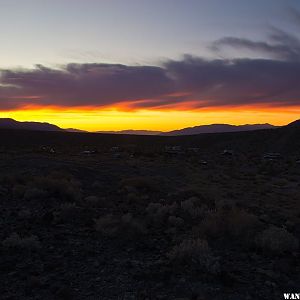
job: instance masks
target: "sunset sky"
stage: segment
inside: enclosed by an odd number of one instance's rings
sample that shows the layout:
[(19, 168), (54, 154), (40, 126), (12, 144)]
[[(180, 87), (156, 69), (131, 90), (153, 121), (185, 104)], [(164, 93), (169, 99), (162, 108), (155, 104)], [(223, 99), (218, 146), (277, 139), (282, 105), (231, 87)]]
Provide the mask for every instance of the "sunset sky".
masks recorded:
[(0, 31), (1, 35), (0, 66), (0, 118), (9, 117), (21, 121), (38, 121), (49, 122), (65, 128), (71, 127), (93, 131), (132, 129), (169, 130), (204, 124), (221, 123), (239, 124), (254, 123), (271, 123), (275, 125), (283, 125), (300, 118), (300, 1), (293, 0), (97, 0), (0, 0)]

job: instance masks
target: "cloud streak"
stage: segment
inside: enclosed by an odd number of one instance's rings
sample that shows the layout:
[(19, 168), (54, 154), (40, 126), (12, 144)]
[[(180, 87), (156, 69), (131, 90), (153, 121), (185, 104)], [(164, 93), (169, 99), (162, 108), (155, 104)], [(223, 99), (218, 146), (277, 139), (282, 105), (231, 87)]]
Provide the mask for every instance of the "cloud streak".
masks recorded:
[(264, 53), (276, 59), (285, 60), (296, 61), (300, 61), (300, 40), (296, 37), (279, 29), (273, 27), (268, 37), (268, 41), (254, 41), (247, 39), (243, 38), (231, 37), (225, 37), (214, 42), (211, 46), (210, 49), (216, 52), (220, 52), (225, 47), (231, 47), (237, 49), (247, 49), (256, 52)]

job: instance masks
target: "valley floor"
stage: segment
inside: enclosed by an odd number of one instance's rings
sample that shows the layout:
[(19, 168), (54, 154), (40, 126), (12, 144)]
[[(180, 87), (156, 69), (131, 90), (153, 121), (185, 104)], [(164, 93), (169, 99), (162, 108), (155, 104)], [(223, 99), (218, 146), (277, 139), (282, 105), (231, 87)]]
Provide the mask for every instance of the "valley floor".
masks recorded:
[(294, 157), (286, 157), (282, 160), (265, 161), (258, 157), (236, 155), (225, 157), (217, 154), (169, 155), (162, 153), (131, 155), (106, 152), (91, 155), (35, 152), (8, 151), (0, 153), (0, 263), (1, 299), (162, 299), (283, 299), (283, 293), (299, 292), (300, 274), (299, 248), (300, 232), (300, 166)]

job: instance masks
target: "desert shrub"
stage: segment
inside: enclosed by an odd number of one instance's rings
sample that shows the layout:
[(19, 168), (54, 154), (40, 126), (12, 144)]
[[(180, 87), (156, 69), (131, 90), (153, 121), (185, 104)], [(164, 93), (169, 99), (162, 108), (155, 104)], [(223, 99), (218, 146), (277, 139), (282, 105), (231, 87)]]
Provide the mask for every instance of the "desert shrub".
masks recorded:
[(215, 208), (218, 210), (224, 210), (235, 209), (238, 201), (232, 200), (233, 196), (233, 194), (231, 191), (228, 196), (230, 196), (230, 199), (219, 199), (215, 204)]
[(159, 192), (164, 182), (164, 178), (162, 177), (149, 177), (145, 176), (143, 177), (134, 177), (123, 179), (121, 182), (121, 186), (129, 192), (135, 191), (144, 192)]
[(146, 213), (149, 220), (149, 221), (155, 225), (160, 225), (165, 222), (166, 222), (169, 216), (174, 216), (176, 213), (177, 208), (178, 210), (178, 206), (176, 203), (170, 204), (150, 203), (149, 204), (146, 209)]
[(131, 239), (142, 235), (146, 233), (146, 230), (143, 223), (134, 218), (131, 214), (126, 214), (122, 216), (114, 216), (110, 214), (99, 218), (95, 220), (95, 229), (101, 234), (108, 237), (118, 237), (127, 239)]
[(23, 198), (26, 190), (26, 186), (25, 185), (17, 184), (13, 186), (12, 190), (12, 194), (15, 199), (19, 199)]
[(22, 185), (26, 184), (28, 175), (27, 177), (21, 174), (19, 174), (15, 173), (17, 174), (3, 175), (5, 176), (1, 175), (0, 178), (0, 184), (6, 187), (12, 188), (13, 186), (18, 185), (16, 184)]
[(7, 195), (8, 191), (8, 189), (4, 187), (3, 188), (0, 184), (0, 196), (4, 196)]
[(256, 232), (260, 226), (260, 222), (256, 216), (247, 212), (242, 209), (232, 208), (234, 209), (221, 209), (213, 211), (206, 216), (201, 225), (201, 230), (207, 235), (211, 237), (221, 237), (242, 238), (246, 239), (252, 234)]
[(193, 197), (191, 198), (190, 198), (186, 200), (181, 202), (181, 208), (185, 211), (189, 212), (195, 208), (195, 203), (196, 201), (194, 197)]
[(50, 176), (44, 176), (46, 177), (39, 178), (34, 181), (35, 186), (44, 190), (48, 193), (50, 197), (53, 197), (64, 201), (75, 202), (79, 201), (81, 198), (81, 191), (79, 182), (71, 178), (72, 179), (66, 178), (62, 178)]
[(64, 203), (60, 205), (58, 211), (54, 212), (56, 221), (60, 220), (66, 220), (71, 219), (75, 217), (77, 208), (75, 203)]
[(171, 226), (178, 227), (182, 227), (184, 223), (184, 220), (182, 218), (174, 216), (169, 216), (168, 218), (168, 222)]
[(182, 241), (179, 245), (174, 246), (173, 248), (167, 255), (170, 261), (176, 265), (186, 265), (193, 268), (197, 270), (205, 271), (212, 274), (216, 274), (220, 272), (220, 266), (218, 258), (214, 256), (206, 240), (196, 239), (187, 239)]
[(94, 183), (93, 181), (92, 188), (98, 190), (99, 190), (103, 188), (103, 184), (101, 182), (97, 181), (95, 181)]
[(54, 198), (61, 200), (72, 202), (80, 199), (81, 195), (80, 183), (73, 178), (62, 173), (55, 172), (45, 176), (34, 176), (26, 175), (12, 176), (2, 179), (5, 183), (11, 189), (13, 198), (23, 198), (27, 200), (37, 199)]
[(99, 197), (92, 195), (90, 196), (88, 196), (84, 198), (84, 203), (88, 205), (89, 206), (90, 206), (94, 207), (98, 205), (100, 201)]
[(266, 253), (281, 254), (285, 252), (290, 252), (297, 251), (299, 246), (299, 242), (297, 238), (292, 235), (294, 234), (289, 233), (286, 229), (273, 226), (265, 230), (259, 234), (256, 238), (256, 243), (258, 247), (262, 249)]
[(118, 231), (118, 227), (119, 223), (118, 218), (110, 214), (99, 218), (95, 220), (95, 229), (100, 233), (105, 236), (115, 236)]
[(24, 197), (25, 200), (42, 199), (46, 198), (47, 197), (47, 193), (44, 190), (34, 187), (26, 189), (26, 190), (23, 197)]
[(153, 215), (157, 213), (157, 212), (161, 207), (162, 205), (159, 203), (149, 203), (146, 209), (146, 211), (149, 215)]
[(32, 250), (40, 248), (40, 243), (37, 237), (38, 236), (33, 235), (26, 237), (22, 237), (16, 233), (13, 233), (2, 242), (2, 245), (7, 248), (24, 249)]
[(129, 192), (127, 195), (127, 200), (129, 200), (129, 202), (136, 202), (139, 198), (140, 200), (140, 198), (136, 192)]
[(203, 205), (197, 197), (192, 197), (180, 203), (180, 204), (182, 212), (185, 216), (189, 218), (196, 219), (203, 217), (208, 208), (204, 203)]
[(62, 203), (56, 211), (55, 211), (54, 215), (55, 219), (54, 218), (55, 222), (62, 223), (79, 224), (83, 224), (88, 226), (93, 225), (93, 210), (88, 208), (82, 207), (75, 204), (77, 203)]
[(121, 217), (121, 223), (120, 221), (121, 230), (124, 231), (130, 235), (141, 235), (145, 233), (146, 233), (145, 227), (144, 226), (141, 222), (136, 219), (129, 213), (127, 213)]
[(274, 179), (272, 183), (277, 186), (282, 187), (283, 187), (289, 184), (289, 180), (288, 180), (285, 178), (278, 178)]
[(29, 220), (32, 216), (32, 212), (28, 209), (23, 209), (18, 212), (18, 217), (21, 219), (25, 220)]

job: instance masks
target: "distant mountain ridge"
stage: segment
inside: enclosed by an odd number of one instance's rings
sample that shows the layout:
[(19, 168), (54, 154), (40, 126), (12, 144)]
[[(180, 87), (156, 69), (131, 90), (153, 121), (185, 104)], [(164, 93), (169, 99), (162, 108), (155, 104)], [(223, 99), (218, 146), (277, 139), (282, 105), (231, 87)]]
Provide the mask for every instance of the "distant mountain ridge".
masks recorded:
[(65, 129), (60, 129), (68, 132), (82, 133), (86, 133), (89, 131), (83, 130), (72, 128), (69, 128)]
[(248, 131), (266, 129), (271, 129), (276, 128), (278, 127), (267, 123), (265, 124), (253, 124), (239, 125), (219, 124), (203, 125), (176, 130), (164, 133), (161, 134), (167, 136), (188, 135), (192, 135), (206, 133), (212, 133), (233, 132)]
[(287, 127), (300, 128), (300, 119), (295, 121), (294, 121), (288, 124)]
[[(267, 123), (265, 124), (253, 124), (239, 125), (219, 124), (203, 125), (175, 130), (167, 132), (147, 130), (136, 130), (128, 129), (130, 130), (112, 131), (98, 131), (95, 133), (115, 134), (138, 135), (150, 135), (169, 136), (192, 135), (207, 133), (237, 132), (258, 130), (265, 129), (273, 129), (279, 127)], [(71, 128), (67, 129), (63, 129), (55, 125), (49, 123), (33, 122), (20, 122), (10, 118), (0, 118), (0, 128), (11, 129), (31, 130), (44, 131), (56, 131), (79, 132), (87, 132), (87, 131)], [(291, 123), (287, 126), (300, 126), (300, 120)]]
[(133, 130), (111, 131), (97, 131), (97, 133), (122, 134), (143, 135), (153, 135), (170, 136), (191, 135), (195, 135), (205, 133), (212, 133), (233, 132), (250, 131), (254, 130), (269, 129), (273, 129), (279, 127), (266, 123), (264, 124), (253, 124), (239, 125), (219, 124), (203, 125), (175, 130), (167, 132), (158, 131), (144, 130)]
[(33, 122), (20, 122), (10, 118), (0, 118), (0, 128), (11, 129), (18, 129), (29, 130), (48, 131), (62, 131), (64, 130), (55, 125), (49, 123)]
[(120, 134), (143, 135), (160, 135), (164, 133), (161, 131), (143, 130), (137, 130), (127, 129), (129, 130), (113, 131), (97, 131), (96, 133), (114, 134)]

